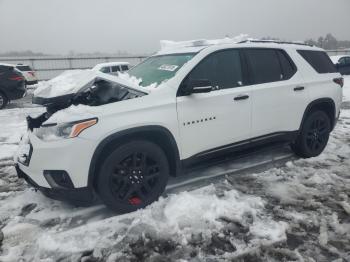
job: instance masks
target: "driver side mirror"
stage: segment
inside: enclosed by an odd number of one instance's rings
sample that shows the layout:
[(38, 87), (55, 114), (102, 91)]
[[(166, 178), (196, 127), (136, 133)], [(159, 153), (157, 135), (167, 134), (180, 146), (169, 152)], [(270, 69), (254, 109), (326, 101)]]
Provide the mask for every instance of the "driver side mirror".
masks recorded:
[(192, 79), (194, 80), (190, 80), (187, 87), (188, 92), (187, 92), (189, 95), (195, 93), (207, 93), (212, 91), (212, 83), (207, 79)]

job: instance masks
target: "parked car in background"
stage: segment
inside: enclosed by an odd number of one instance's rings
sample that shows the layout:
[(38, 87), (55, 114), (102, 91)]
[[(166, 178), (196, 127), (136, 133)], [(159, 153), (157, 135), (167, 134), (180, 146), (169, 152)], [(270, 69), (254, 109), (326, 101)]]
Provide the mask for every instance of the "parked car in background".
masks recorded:
[(38, 80), (34, 71), (29, 65), (28, 65), (19, 64), (15, 66), (17, 70), (19, 70), (23, 75), (25, 79), (26, 84), (29, 85), (37, 84), (38, 82)]
[(339, 72), (343, 75), (350, 75), (350, 55), (341, 55), (337, 56), (332, 56), (331, 59), (332, 61), (335, 65), (338, 71)]
[(96, 65), (93, 69), (93, 70), (97, 70), (101, 72), (109, 74), (116, 75), (120, 72), (128, 71), (130, 66), (131, 65), (127, 62), (111, 62), (107, 63), (101, 63)]
[(0, 109), (5, 108), (9, 101), (19, 99), (25, 96), (26, 92), (25, 78), (20, 71), (16, 69), (14, 65), (4, 64), (0, 64)]

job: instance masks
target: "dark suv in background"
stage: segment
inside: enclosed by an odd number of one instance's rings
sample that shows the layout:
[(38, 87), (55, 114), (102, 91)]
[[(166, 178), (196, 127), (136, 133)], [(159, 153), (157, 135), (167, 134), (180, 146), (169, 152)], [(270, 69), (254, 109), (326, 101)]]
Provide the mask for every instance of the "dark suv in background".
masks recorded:
[(349, 55), (346, 55), (342, 56), (335, 56), (331, 57), (331, 58), (337, 69), (337, 71), (343, 75), (350, 75), (350, 57)]
[(26, 92), (26, 86), (24, 77), (21, 72), (16, 69), (12, 65), (0, 64), (0, 109), (1, 109), (5, 108), (9, 101), (19, 99), (25, 96)]

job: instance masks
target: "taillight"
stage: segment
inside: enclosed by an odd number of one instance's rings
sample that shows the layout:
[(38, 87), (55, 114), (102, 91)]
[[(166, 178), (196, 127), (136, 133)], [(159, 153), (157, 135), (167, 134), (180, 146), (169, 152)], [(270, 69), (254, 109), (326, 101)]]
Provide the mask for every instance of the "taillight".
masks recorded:
[(339, 87), (343, 87), (344, 83), (344, 80), (341, 76), (340, 78), (334, 78), (333, 81), (337, 84), (341, 86)]
[(35, 73), (30, 71), (28, 73), (34, 77), (35, 77)]
[(12, 80), (17, 81), (22, 81), (24, 78), (21, 76), (13, 75), (15, 76), (12, 76), (8, 79)]

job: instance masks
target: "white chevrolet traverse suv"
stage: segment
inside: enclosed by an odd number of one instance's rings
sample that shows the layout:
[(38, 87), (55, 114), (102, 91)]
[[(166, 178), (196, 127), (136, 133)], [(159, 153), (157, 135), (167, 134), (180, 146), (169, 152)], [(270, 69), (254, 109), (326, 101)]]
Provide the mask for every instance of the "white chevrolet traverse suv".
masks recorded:
[(277, 142), (290, 143), (292, 150), (302, 158), (318, 156), (326, 147), (330, 133), (333, 129), (339, 116), (342, 93), (343, 80), (324, 50), (301, 44), (255, 41), (250, 40), (237, 43), (219, 43), (211, 44), (204, 41), (196, 41), (164, 49), (128, 71), (130, 79), (139, 79), (138, 85), (121, 77), (88, 72), (74, 85), (54, 91), (49, 88), (36, 93), (33, 102), (47, 106), (47, 112), (36, 118), (28, 117), (28, 136), (23, 138), (16, 159), (17, 174), (46, 195), (56, 199), (64, 199), (83, 204), (99, 198), (109, 207), (120, 212), (128, 212), (144, 207), (157, 200), (164, 190), (170, 176), (179, 176), (186, 169), (240, 150)]

